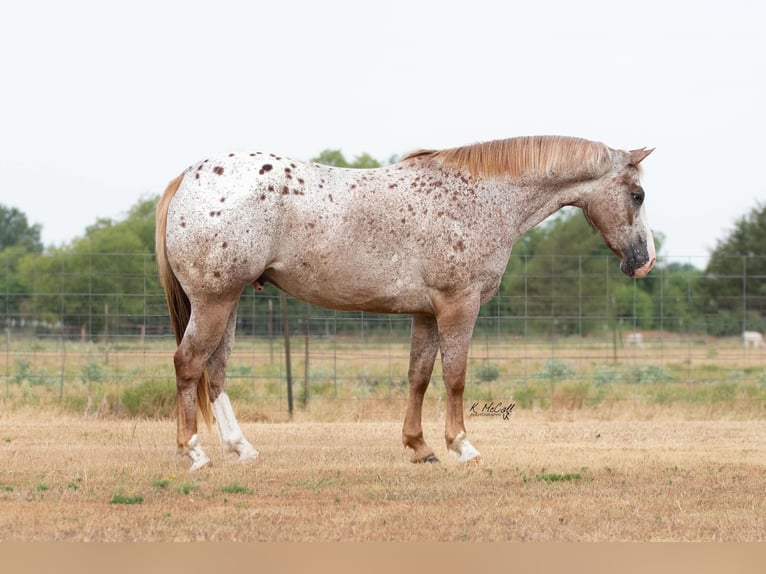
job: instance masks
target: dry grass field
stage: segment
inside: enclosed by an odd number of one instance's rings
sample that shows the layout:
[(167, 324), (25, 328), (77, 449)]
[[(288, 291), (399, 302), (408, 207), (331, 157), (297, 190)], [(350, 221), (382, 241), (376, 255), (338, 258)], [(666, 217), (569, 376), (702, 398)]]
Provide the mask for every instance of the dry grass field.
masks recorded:
[(413, 466), (400, 443), (400, 421), (335, 422), (243, 423), (244, 431), (262, 453), (257, 462), (244, 464), (222, 459), (214, 432), (201, 432), (214, 466), (190, 475), (187, 461), (174, 455), (174, 421), (96, 420), (22, 408), (0, 414), (0, 541), (761, 541), (766, 540), (766, 426), (762, 420), (684, 420), (665, 411), (598, 419), (580, 410), (557, 416), (539, 412), (518, 412), (509, 419), (472, 417), (468, 421), (470, 435), (483, 456), (482, 464), (460, 466), (446, 454), (442, 439), (443, 422), (432, 416), (424, 428), (442, 463)]

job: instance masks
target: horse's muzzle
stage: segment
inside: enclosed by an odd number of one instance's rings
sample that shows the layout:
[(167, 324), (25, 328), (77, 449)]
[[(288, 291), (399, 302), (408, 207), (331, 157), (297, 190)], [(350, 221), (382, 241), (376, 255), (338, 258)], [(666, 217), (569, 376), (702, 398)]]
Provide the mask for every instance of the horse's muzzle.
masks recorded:
[(621, 261), (620, 266), (621, 271), (629, 277), (640, 278), (646, 276), (654, 266), (656, 259), (653, 242), (650, 249), (646, 243), (639, 243), (631, 245), (625, 250), (625, 254)]

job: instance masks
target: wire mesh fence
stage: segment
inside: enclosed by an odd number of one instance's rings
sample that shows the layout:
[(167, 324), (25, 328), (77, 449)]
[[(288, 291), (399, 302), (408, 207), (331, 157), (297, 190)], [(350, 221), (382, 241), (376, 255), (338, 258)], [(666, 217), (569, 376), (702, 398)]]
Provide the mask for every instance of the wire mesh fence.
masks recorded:
[[(734, 257), (730, 273), (713, 275), (700, 270), (700, 260), (662, 257), (649, 277), (635, 281), (621, 275), (615, 257), (540, 255), (512, 258), (497, 297), (482, 307), (470, 350), (465, 397), (469, 407), (514, 403), (520, 409), (555, 411), (687, 405), (704, 410), (762, 415), (766, 406), (766, 350), (761, 333), (766, 325), (766, 277), (751, 271), (764, 267), (762, 257)], [(151, 408), (171, 411), (174, 394), (173, 354), (175, 343), (151, 254), (45, 254), (14, 261), (7, 257), (0, 273), (0, 325), (3, 329), (0, 360), (0, 382), (5, 400), (34, 403), (42, 396), (88, 414), (141, 411), (141, 402), (153, 391), (166, 399), (151, 402)], [(236, 343), (227, 370), (229, 393), (247, 407), (245, 416), (277, 420), (288, 416), (287, 372), (289, 363), (297, 411), (316, 417), (400, 416), (406, 402), (410, 317), (329, 311), (288, 298), (288, 327), (282, 323), (279, 291), (269, 287), (261, 293), (246, 289), (239, 303)], [(444, 393), (438, 361), (427, 397), (427, 411), (440, 417)], [(291, 344), (289, 357), (285, 352), (285, 330)]]

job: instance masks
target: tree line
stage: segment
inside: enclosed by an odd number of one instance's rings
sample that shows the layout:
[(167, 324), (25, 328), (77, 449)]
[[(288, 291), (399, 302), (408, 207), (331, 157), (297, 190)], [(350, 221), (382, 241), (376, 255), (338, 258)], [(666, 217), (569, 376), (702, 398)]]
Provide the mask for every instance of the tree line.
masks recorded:
[[(704, 270), (686, 263), (664, 263), (662, 257), (648, 278), (633, 280), (619, 272), (619, 262), (577, 210), (567, 208), (526, 234), (516, 243), (497, 297), (482, 307), (477, 328), (508, 334), (545, 336), (596, 335), (612, 330), (660, 330), (718, 336), (738, 335), (744, 330), (766, 331), (766, 207), (758, 204), (736, 222), (730, 234), (718, 241)], [(17, 209), (0, 204), (0, 325), (91, 338), (111, 334), (144, 332), (169, 333), (167, 312), (154, 261), (154, 212), (157, 196), (139, 199), (121, 220), (100, 219), (86, 229), (83, 235), (60, 247), (44, 247), (40, 239), (41, 225), (30, 225), (25, 215)], [(295, 325), (330, 334), (339, 334), (360, 329), (409, 331), (408, 321), (360, 313), (337, 313), (290, 300), (291, 314), (304, 319)], [(277, 291), (269, 286), (261, 295), (246, 289), (240, 302), (239, 331), (256, 335), (274, 334), (281, 328), (274, 310)], [(364, 153), (349, 162), (339, 150), (326, 149), (311, 161), (342, 167), (371, 169), (396, 160), (395, 156), (383, 163)], [(654, 233), (659, 253), (663, 234)]]

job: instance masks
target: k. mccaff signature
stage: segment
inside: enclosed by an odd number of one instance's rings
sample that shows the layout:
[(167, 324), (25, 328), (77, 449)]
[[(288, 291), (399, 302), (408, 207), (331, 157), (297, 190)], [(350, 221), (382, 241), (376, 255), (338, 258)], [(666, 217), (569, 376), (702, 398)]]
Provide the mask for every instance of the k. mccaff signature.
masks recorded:
[(505, 404), (501, 401), (497, 402), (492, 401), (488, 403), (486, 401), (481, 407), (479, 402), (474, 402), (469, 409), (469, 416), (502, 416), (503, 420), (508, 420), (516, 404), (511, 402)]

